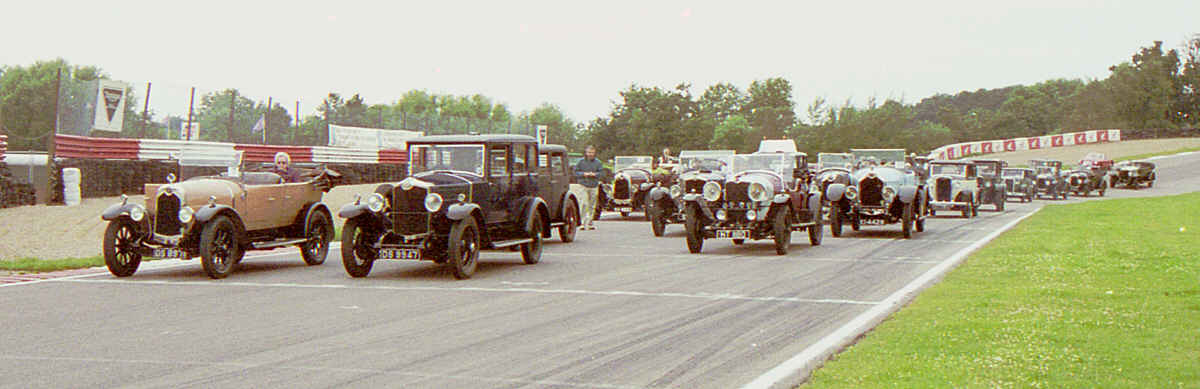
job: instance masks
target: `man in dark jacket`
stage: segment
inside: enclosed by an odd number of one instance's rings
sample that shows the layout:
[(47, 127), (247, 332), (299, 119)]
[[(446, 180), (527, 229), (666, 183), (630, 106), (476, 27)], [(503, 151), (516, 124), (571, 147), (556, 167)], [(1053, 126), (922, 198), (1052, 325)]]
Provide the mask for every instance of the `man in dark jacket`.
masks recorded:
[(604, 167), (602, 163), (596, 158), (596, 150), (594, 146), (589, 145), (585, 150), (585, 158), (579, 161), (574, 168), (574, 173), (577, 178), (578, 183), (584, 187), (584, 195), (581, 202), (582, 222), (581, 229), (586, 230), (596, 229), (593, 223), (593, 218), (596, 209), (599, 192), (599, 187)]

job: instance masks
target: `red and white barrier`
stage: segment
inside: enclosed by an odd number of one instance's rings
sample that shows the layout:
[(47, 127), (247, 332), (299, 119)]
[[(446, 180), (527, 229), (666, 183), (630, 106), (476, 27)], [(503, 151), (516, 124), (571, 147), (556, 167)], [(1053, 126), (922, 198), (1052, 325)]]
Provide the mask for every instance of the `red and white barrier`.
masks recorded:
[(1109, 130), (1094, 130), (1079, 132), (1035, 137), (969, 142), (953, 144), (940, 147), (934, 150), (929, 154), (929, 158), (940, 159), (956, 159), (971, 155), (1032, 150), (1072, 146), (1077, 145), (1099, 143), (1121, 141), (1121, 130), (1111, 129)]
[(3, 162), (5, 158), (5, 154), (7, 150), (7, 136), (5, 135), (0, 135), (0, 162)]
[[(148, 139), (128, 139), (57, 135), (55, 139), (56, 149), (56, 156), (66, 158), (142, 160), (166, 160), (179, 155), (183, 149), (216, 153), (235, 150), (243, 151), (243, 160), (251, 162), (272, 162), (275, 154), (282, 151), (288, 153), (293, 162), (388, 164), (402, 164), (406, 162), (406, 154), (399, 150), (356, 149), (331, 147), (240, 144), (213, 142)], [(3, 158), (4, 137), (0, 136), (0, 159)]]

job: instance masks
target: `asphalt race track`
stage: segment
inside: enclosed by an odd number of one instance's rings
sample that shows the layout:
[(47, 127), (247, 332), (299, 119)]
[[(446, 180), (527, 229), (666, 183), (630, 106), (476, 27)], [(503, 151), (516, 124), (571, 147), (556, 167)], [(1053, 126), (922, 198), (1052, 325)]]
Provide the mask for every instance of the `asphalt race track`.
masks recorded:
[[(474, 279), (458, 281), (445, 269), (429, 262), (378, 262), (368, 279), (351, 279), (342, 268), (336, 249), (323, 266), (306, 267), (295, 248), (248, 259), (226, 280), (208, 280), (197, 260), (146, 263), (133, 278), (117, 279), (106, 272), (1, 286), (0, 387), (452, 387), (645, 387), (730, 388), (748, 384), (845, 326), (927, 272), (1001, 227), (1055, 200), (1026, 204), (1012, 203), (1000, 214), (985, 205), (978, 218), (938, 217), (912, 240), (900, 239), (899, 226), (867, 227), (834, 239), (826, 228), (823, 246), (809, 247), (806, 234), (795, 234), (789, 256), (776, 256), (769, 241), (749, 242), (740, 248), (727, 241), (706, 241), (703, 255), (687, 254), (681, 225), (668, 226), (668, 237), (653, 238), (648, 222), (608, 215), (596, 231), (581, 231), (575, 244), (548, 243), (540, 264), (523, 265), (518, 252), (485, 251)], [(1157, 159), (1159, 180), (1152, 189), (1109, 191), (1107, 198), (1175, 194), (1200, 190), (1200, 153)]]

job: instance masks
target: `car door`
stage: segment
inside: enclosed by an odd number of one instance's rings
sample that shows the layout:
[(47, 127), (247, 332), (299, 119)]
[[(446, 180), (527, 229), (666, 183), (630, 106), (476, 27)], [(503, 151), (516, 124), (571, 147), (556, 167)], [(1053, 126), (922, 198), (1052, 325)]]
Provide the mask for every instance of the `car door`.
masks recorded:
[(542, 181), (546, 182), (546, 187), (540, 188), (539, 192), (547, 204), (553, 214), (552, 219), (558, 220), (562, 214), (563, 196), (566, 191), (569, 184), (569, 179), (565, 173), (563, 167), (565, 156), (563, 152), (543, 153), (546, 157), (539, 174)]
[(510, 220), (514, 222), (522, 222), (522, 200), (538, 193), (538, 176), (537, 172), (538, 153), (535, 144), (527, 144), (517, 143), (512, 145), (512, 158), (510, 188), (510, 193), (507, 199), (509, 203)]
[(489, 189), (484, 199), (480, 199), (479, 202), (485, 216), (485, 222), (490, 225), (508, 220), (510, 212), (507, 199), (511, 185), (510, 156), (511, 144), (492, 144), (487, 146), (487, 158), (486, 162), (487, 178)]

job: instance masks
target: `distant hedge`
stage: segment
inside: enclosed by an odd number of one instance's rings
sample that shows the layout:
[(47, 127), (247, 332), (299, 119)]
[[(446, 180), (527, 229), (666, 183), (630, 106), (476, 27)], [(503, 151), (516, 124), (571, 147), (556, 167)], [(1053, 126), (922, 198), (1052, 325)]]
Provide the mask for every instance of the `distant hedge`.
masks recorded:
[[(122, 194), (141, 194), (145, 183), (165, 183), (167, 175), (173, 173), (179, 176), (177, 164), (160, 161), (143, 161), (80, 159), (60, 159), (56, 163), (54, 180), (57, 188), (52, 194), (51, 203), (62, 203), (61, 173), (64, 168), (80, 168), (82, 179), (80, 186), (81, 196), (85, 198), (116, 196)], [(406, 165), (380, 164), (325, 164), (326, 167), (342, 174), (344, 178), (343, 185), (398, 181), (405, 177), (407, 170)], [(225, 170), (220, 168), (212, 168), (212, 175)]]
[(1153, 139), (1166, 138), (1175, 138), (1200, 137), (1200, 128), (1183, 128), (1179, 129), (1145, 129), (1121, 130), (1121, 140), (1127, 140)]

